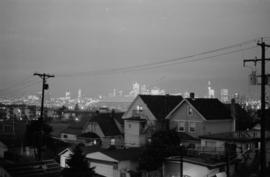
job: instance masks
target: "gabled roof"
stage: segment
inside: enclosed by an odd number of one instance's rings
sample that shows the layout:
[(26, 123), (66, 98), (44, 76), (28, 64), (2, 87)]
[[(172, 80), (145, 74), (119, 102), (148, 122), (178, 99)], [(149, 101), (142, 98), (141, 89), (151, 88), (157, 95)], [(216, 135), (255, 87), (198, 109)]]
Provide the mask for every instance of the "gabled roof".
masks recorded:
[(81, 128), (69, 127), (65, 129), (60, 133), (63, 133), (75, 135), (80, 135), (82, 133), (82, 129)]
[(217, 120), (232, 119), (230, 112), (222, 102), (215, 98), (194, 98), (196, 99), (187, 98), (186, 100), (207, 120)]
[(183, 98), (182, 96), (166, 95), (139, 95), (144, 102), (158, 121), (159, 120), (165, 119), (166, 116), (183, 100)]
[[(139, 159), (140, 155), (142, 152), (142, 148), (130, 148), (126, 149), (104, 149), (96, 152), (99, 152), (109, 157), (118, 161), (127, 161), (125, 160), (137, 161)], [(87, 157), (91, 156), (91, 153), (87, 155)], [(99, 160), (98, 158), (97, 160)]]
[(96, 122), (100, 127), (102, 131), (105, 136), (110, 136), (121, 135), (121, 133), (117, 126), (115, 121), (113, 120), (122, 116), (122, 113), (113, 113), (115, 114), (109, 113), (99, 113), (95, 115), (89, 122)]
[(238, 132), (230, 132), (220, 133), (205, 135), (199, 137), (202, 139), (220, 140), (226, 141), (235, 142), (245, 142), (249, 143), (252, 142), (256, 142), (260, 141), (259, 133), (255, 131), (240, 131)]
[(60, 177), (61, 175), (61, 169), (58, 163), (54, 160), (44, 160), (42, 161), (38, 161), (29, 163), (17, 164), (12, 164), (4, 166), (4, 167), (12, 177)]

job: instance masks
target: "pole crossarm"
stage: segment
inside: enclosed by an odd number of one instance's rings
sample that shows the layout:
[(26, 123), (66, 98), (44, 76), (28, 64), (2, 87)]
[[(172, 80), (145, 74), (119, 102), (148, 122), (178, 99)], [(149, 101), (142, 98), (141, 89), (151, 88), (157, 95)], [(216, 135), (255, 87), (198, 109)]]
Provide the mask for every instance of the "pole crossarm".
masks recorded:
[(32, 75), (37, 76), (38, 76), (42, 78), (44, 77), (47, 78), (55, 77), (55, 75), (48, 74), (44, 73), (40, 74), (42, 73), (35, 73)]
[[(255, 56), (255, 59), (244, 59), (243, 61), (243, 65), (245, 68), (245, 63), (252, 62), (255, 64), (256, 67), (257, 62), (261, 62), (263, 60), (261, 59), (257, 59)], [(270, 58), (266, 58), (265, 61), (270, 61)]]

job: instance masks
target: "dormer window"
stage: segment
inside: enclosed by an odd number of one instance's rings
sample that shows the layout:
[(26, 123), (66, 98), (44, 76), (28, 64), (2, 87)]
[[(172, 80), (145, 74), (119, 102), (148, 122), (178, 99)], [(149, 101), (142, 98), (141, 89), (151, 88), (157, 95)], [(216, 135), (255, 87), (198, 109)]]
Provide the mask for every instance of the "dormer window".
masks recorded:
[(187, 108), (187, 114), (188, 116), (192, 116), (193, 114), (193, 110), (189, 105)]

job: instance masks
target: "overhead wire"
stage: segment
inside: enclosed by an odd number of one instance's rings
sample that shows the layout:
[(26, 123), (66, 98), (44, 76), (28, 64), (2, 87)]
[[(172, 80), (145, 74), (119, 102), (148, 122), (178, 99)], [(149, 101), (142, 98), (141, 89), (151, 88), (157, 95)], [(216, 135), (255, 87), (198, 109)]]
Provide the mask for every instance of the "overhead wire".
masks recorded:
[(12, 84), (7, 84), (9, 85), (3, 88), (0, 88), (0, 92), (11, 89), (15, 87), (20, 86), (20, 85), (25, 83), (26, 82), (30, 81), (32, 78), (32, 76), (29, 76), (25, 77), (26, 78), (19, 80), (21, 81), (10, 83)]
[(212, 58), (219, 56), (226, 55), (233, 53), (239, 52), (244, 50), (248, 50), (256, 47), (258, 46), (256, 46), (234, 50), (211, 56), (201, 57), (207, 55), (212, 54), (226, 50), (233, 49), (237, 47), (242, 47), (245, 45), (256, 42), (258, 40), (256, 39), (251, 39), (253, 40), (248, 40), (243, 42), (232, 45), (227, 46), (220, 48), (215, 49), (186, 56), (172, 59), (149, 63), (131, 66), (115, 68), (99, 70), (94, 70), (82, 72), (73, 73), (61, 74), (56, 74), (56, 76), (61, 77), (70, 77), (86, 75), (95, 76), (102, 75), (106, 75), (114, 73), (122, 73), (136, 71), (152, 69), (158, 68), (177, 63), (187, 63), (194, 62), (202, 60), (204, 60)]
[(39, 81), (32, 81), (28, 82), (24, 82), (26, 83), (19, 85), (21, 86), (11, 88), (7, 90), (4, 90), (0, 91), (1, 94), (9, 95), (12, 94), (14, 95), (14, 93), (18, 94), (18, 93), (22, 94), (21, 93), (26, 91), (25, 89), (33, 86), (41, 82)]

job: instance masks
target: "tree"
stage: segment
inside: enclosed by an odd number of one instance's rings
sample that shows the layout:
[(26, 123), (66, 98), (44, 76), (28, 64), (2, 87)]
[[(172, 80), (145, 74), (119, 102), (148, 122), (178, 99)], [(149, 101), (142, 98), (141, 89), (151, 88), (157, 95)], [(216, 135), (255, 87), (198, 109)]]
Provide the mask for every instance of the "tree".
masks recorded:
[(63, 177), (91, 177), (95, 176), (94, 168), (90, 168), (88, 162), (82, 153), (81, 146), (79, 145), (75, 147), (74, 152), (67, 161), (67, 164), (69, 168), (64, 168), (62, 172)]
[(27, 144), (33, 147), (34, 149), (35, 156), (37, 160), (41, 160), (42, 156), (42, 150), (45, 149), (45, 148), (50, 140), (51, 137), (50, 134), (52, 131), (52, 127), (43, 121), (39, 120), (33, 120), (27, 125), (26, 129), (25, 138), (26, 144)]
[(139, 159), (139, 166), (140, 170), (143, 170), (148, 172), (151, 171), (159, 169), (161, 167), (164, 160), (167, 157), (180, 154), (179, 153), (180, 138), (174, 130), (170, 130), (168, 131), (160, 131), (155, 133), (151, 138), (151, 143), (145, 147), (145, 149), (141, 155)]

